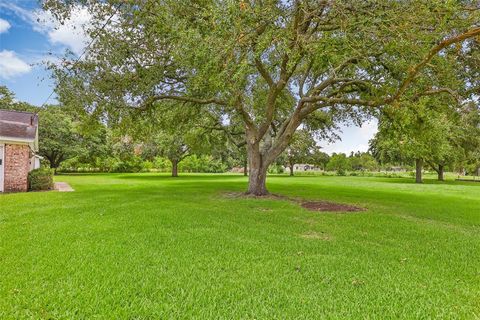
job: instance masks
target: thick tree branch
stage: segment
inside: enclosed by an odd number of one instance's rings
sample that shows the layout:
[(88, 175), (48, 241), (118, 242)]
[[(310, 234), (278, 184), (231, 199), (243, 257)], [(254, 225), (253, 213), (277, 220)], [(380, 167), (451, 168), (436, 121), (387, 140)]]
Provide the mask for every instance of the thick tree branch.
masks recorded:
[(414, 100), (418, 100), (420, 97), (425, 96), (429, 96), (444, 93), (448, 94), (454, 98), (457, 102), (460, 102), (461, 99), (457, 92), (449, 88), (439, 88), (437, 89), (432, 89), (424, 91), (425, 92), (418, 93), (414, 96)]
[(440, 51), (449, 46), (453, 44), (458, 43), (470, 38), (480, 35), (480, 27), (475, 27), (459, 35), (446, 39), (442, 41), (431, 49), (421, 62), (415, 65), (410, 68), (407, 76), (404, 80), (395, 94), (385, 100), (385, 103), (390, 103), (395, 101), (399, 99), (407, 89), (411, 83), (415, 80), (415, 78), (423, 67), (429, 63)]
[(235, 108), (242, 118), (248, 129), (256, 134), (258, 133), (258, 130), (253, 120), (250, 115), (245, 109), (243, 105), (241, 95), (238, 95), (235, 102), (234, 106)]
[(257, 69), (261, 75), (264, 80), (266, 81), (270, 88), (274, 86), (274, 82), (271, 76), (259, 58), (256, 58), (255, 60), (255, 64)]
[(168, 95), (156, 95), (158, 96), (154, 96), (150, 99), (147, 99), (147, 105), (159, 100), (174, 100), (199, 104), (213, 104), (222, 105), (224, 106), (228, 104), (227, 102), (219, 99), (214, 98), (208, 99), (203, 99), (191, 97), (184, 96)]
[(315, 103), (320, 102), (325, 103), (329, 105), (339, 104), (356, 105), (366, 106), (371, 107), (375, 107), (379, 106), (378, 102), (366, 100), (361, 99), (339, 98), (316, 96), (313, 96), (309, 97), (305, 97), (301, 99), (305, 103)]
[(437, 172), (438, 175), (440, 172), (439, 170), (434, 163), (428, 160), (426, 160), (427, 164), (436, 172)]

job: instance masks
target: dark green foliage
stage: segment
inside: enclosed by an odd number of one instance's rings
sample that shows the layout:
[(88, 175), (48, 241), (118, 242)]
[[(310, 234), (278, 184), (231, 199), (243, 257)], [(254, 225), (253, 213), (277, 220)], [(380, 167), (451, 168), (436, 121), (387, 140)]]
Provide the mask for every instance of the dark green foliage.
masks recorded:
[(370, 153), (364, 152), (359, 152), (353, 153), (353, 151), (349, 157), (349, 159), (350, 165), (352, 170), (357, 171), (377, 171), (379, 167), (379, 166), (375, 159)]
[(327, 153), (319, 151), (314, 152), (314, 153), (311, 158), (311, 163), (316, 166), (324, 170), (326, 169), (326, 166), (330, 159), (330, 157)]
[(331, 156), (330, 160), (327, 165), (327, 170), (332, 171), (336, 171), (338, 175), (345, 175), (347, 170), (351, 170), (351, 164), (350, 166), (349, 160), (345, 154), (341, 153), (337, 154), (335, 153)]
[(51, 168), (56, 169), (59, 167), (62, 162), (77, 155), (81, 152), (81, 136), (75, 131), (75, 127), (71, 116), (67, 113), (65, 109), (57, 106), (52, 106), (41, 110), (39, 114), (40, 123), (39, 126), (39, 145), (40, 147), (39, 154), (48, 160)]
[(38, 108), (29, 104), (25, 102), (16, 101), (15, 96), (16, 95), (5, 86), (1, 85), (0, 86), (0, 109), (20, 111), (33, 112), (37, 111)]
[(213, 157), (205, 155), (201, 156), (193, 155), (186, 158), (179, 164), (179, 170), (182, 172), (187, 172), (210, 173), (222, 173), (227, 171), (226, 165), (219, 159), (214, 159)]
[(54, 185), (53, 180), (54, 170), (45, 168), (40, 168), (29, 172), (28, 177), (29, 191), (42, 191), (49, 190), (53, 189)]

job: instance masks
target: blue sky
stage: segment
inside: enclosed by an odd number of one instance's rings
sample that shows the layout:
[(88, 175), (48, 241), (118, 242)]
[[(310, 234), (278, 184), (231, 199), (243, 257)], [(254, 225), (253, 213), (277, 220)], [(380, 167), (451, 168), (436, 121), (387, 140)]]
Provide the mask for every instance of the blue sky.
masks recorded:
[(67, 49), (77, 53), (81, 52), (87, 39), (81, 32), (81, 25), (88, 20), (88, 14), (84, 12), (77, 12), (74, 17), (65, 25), (60, 25), (54, 22), (48, 14), (40, 9), (36, 0), (0, 0), (0, 84), (5, 85), (15, 93), (17, 100), (24, 101), (37, 105), (43, 104), (53, 89), (53, 83), (50, 78), (50, 74), (45, 68), (44, 61), (54, 61), (62, 56)]
[[(5, 85), (15, 93), (17, 100), (28, 102), (35, 105), (42, 105), (53, 90), (53, 82), (48, 71), (44, 67), (43, 61), (54, 61), (59, 58), (68, 50), (78, 54), (82, 52), (88, 39), (81, 31), (81, 26), (87, 22), (89, 17), (88, 13), (80, 9), (75, 12), (70, 20), (64, 25), (60, 25), (54, 22), (46, 12), (40, 11), (37, 0), (0, 0), (0, 85)], [(377, 129), (376, 121), (372, 120), (361, 127), (351, 126), (342, 126), (341, 140), (331, 144), (320, 142), (325, 152), (330, 153), (337, 152), (366, 151), (368, 147), (368, 142), (373, 136)], [(49, 102), (55, 102), (54, 96)]]
[[(18, 100), (27, 101), (34, 104), (41, 104), (48, 95), (47, 93), (51, 86), (51, 81), (40, 81), (41, 78), (48, 76), (43, 67), (37, 65), (42, 59), (43, 54), (48, 51), (49, 45), (45, 38), (44, 34), (33, 30), (33, 22), (28, 24), (26, 16), (21, 16), (19, 12), (15, 12), (6, 6), (12, 6), (13, 3), (0, 0), (0, 84), (5, 85), (16, 94)], [(36, 2), (23, 1), (19, 3), (27, 11), (33, 11), (36, 5)]]

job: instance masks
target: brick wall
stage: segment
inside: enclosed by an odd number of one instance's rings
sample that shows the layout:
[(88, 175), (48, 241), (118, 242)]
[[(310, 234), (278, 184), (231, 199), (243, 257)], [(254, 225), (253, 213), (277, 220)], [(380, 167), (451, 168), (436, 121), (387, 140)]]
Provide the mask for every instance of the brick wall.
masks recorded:
[(4, 192), (24, 192), (28, 190), (28, 176), (30, 160), (30, 148), (26, 145), (10, 145), (5, 145), (4, 172)]

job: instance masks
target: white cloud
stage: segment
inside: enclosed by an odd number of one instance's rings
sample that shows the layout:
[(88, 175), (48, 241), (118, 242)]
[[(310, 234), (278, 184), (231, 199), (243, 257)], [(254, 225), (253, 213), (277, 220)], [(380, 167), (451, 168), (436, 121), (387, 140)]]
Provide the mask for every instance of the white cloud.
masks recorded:
[(0, 53), (0, 78), (7, 79), (27, 73), (31, 71), (32, 67), (28, 64), (16, 56), (15, 52), (7, 50), (2, 50)]
[(88, 26), (92, 16), (85, 7), (77, 7), (73, 9), (69, 18), (62, 24), (58, 21), (54, 19), (50, 12), (45, 11), (38, 9), (31, 11), (12, 3), (6, 3), (0, 2), (0, 6), (13, 12), (19, 17), (31, 25), (34, 30), (47, 36), (50, 42), (50, 43), (64, 45), (78, 55), (83, 51), (90, 39), (83, 29)]
[(374, 136), (378, 130), (378, 123), (376, 119), (363, 123), (361, 127), (357, 126), (343, 126), (339, 135), (341, 139), (333, 143), (330, 143), (323, 141), (319, 144), (321, 145), (323, 151), (329, 154), (336, 153), (344, 153), (348, 155), (352, 152), (360, 151), (364, 152), (368, 151), (369, 147), (369, 142)]
[(0, 19), (0, 34), (8, 31), (11, 26), (9, 22), (1, 18)]
[(62, 24), (55, 20), (50, 13), (42, 10), (35, 10), (33, 13), (33, 18), (35, 22), (33, 26), (34, 30), (48, 35), (49, 41), (53, 44), (59, 44), (64, 45), (71, 49), (75, 54), (80, 55), (90, 40), (87, 34), (85, 33), (84, 28), (88, 26), (91, 19), (91, 15), (86, 8), (76, 7), (78, 8), (73, 9), (70, 17)]
[(373, 137), (378, 131), (378, 121), (375, 119), (374, 119), (367, 122), (363, 123), (359, 130), (362, 137), (369, 140), (373, 138)]

